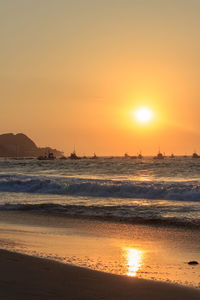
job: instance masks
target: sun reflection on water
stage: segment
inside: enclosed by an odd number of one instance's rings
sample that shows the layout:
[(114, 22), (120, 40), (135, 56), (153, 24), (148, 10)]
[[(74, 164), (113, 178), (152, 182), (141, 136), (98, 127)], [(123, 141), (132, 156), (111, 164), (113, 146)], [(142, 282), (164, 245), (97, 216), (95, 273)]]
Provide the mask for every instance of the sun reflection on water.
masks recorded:
[(126, 249), (124, 250), (126, 250), (127, 266), (127, 271), (126, 275), (133, 277), (136, 276), (137, 272), (141, 266), (142, 258), (142, 251), (136, 249), (130, 248)]

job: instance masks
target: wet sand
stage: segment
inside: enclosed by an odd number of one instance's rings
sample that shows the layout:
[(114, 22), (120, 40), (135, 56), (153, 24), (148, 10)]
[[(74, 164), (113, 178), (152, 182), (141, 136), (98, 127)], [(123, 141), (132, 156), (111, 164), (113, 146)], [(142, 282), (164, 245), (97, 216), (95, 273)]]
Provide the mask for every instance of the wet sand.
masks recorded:
[(187, 262), (193, 260), (200, 261), (200, 255), (199, 251), (200, 243), (200, 238), (199, 231), (195, 231), (182, 229), (145, 226), (95, 221), (40, 214), (36, 214), (24, 212), (0, 212), (0, 248), (11, 251), (38, 257), (45, 258), (68, 264), (76, 265), (82, 267), (114, 274), (123, 275), (145, 279), (179, 284), (190, 287), (200, 287), (200, 265), (194, 266), (190, 266)]
[(100, 299), (119, 300), (134, 299), (147, 300), (155, 299), (160, 300), (169, 299), (174, 300), (183, 299), (191, 300), (200, 299), (200, 292), (194, 289), (163, 283), (140, 279), (104, 273), (90, 270), (74, 266), (63, 264), (49, 260), (29, 256), (10, 252), (4, 250), (0, 250), (0, 299), (9, 300), (28, 300), (36, 299), (49, 300), (53, 299), (58, 300), (66, 299), (71, 300), (91, 300)]
[[(200, 261), (200, 255), (199, 251), (200, 243), (200, 238), (199, 231), (193, 230), (153, 226), (142, 226), (82, 219), (61, 217), (59, 216), (25, 212), (0, 212), (0, 249), (6, 250), (17, 253), (21, 253), (33, 257), (37, 257), (59, 262), (67, 266), (74, 265), (85, 268), (84, 270), (88, 271), (88, 269), (103, 272), (105, 278), (110, 278), (111, 274), (124, 275), (125, 282), (137, 278), (150, 280), (151, 282), (158, 281), (190, 287), (197, 287), (200, 291), (200, 265), (194, 266), (190, 266), (187, 262), (193, 260)], [(30, 263), (30, 272), (33, 273), (32, 267)], [(22, 276), (20, 268), (17, 272)], [(28, 271), (22, 269), (23, 273)], [(87, 274), (100, 274), (98, 273), (89, 273)]]

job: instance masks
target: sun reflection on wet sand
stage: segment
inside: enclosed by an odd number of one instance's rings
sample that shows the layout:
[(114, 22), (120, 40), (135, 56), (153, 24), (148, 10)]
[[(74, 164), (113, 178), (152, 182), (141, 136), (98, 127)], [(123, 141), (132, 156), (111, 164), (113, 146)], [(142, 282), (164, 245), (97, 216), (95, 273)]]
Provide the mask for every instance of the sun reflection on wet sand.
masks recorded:
[(127, 248), (126, 250), (125, 248), (126, 253), (127, 263), (127, 271), (126, 275), (133, 277), (136, 276), (137, 272), (141, 266), (142, 258), (142, 251), (135, 249), (131, 248)]

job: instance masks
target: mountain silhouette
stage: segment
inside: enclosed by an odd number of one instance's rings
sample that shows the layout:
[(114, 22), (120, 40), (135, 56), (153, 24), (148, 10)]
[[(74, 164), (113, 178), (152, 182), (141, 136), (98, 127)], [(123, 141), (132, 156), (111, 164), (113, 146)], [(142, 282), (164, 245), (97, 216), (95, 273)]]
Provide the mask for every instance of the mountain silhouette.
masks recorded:
[(56, 149), (53, 149), (49, 147), (40, 148), (26, 135), (22, 133), (15, 134), (11, 133), (6, 133), (8, 134), (4, 134), (0, 135), (0, 157), (36, 157), (40, 155), (44, 155), (50, 152), (51, 152), (56, 156), (62, 156), (63, 154), (64, 153)]

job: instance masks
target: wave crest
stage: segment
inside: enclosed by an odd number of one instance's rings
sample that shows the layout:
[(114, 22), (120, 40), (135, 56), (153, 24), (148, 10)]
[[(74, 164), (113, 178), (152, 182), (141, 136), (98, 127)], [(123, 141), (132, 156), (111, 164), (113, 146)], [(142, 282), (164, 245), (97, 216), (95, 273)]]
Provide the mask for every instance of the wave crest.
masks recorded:
[(138, 181), (122, 181), (94, 179), (86, 179), (65, 177), (50, 177), (15, 175), (0, 175), (0, 192), (19, 192), (28, 193), (47, 194), (74, 195), (81, 196), (102, 197), (125, 198), (161, 199), (166, 200), (200, 201), (200, 184), (198, 181), (184, 182), (173, 182), (151, 181), (146, 182)]

